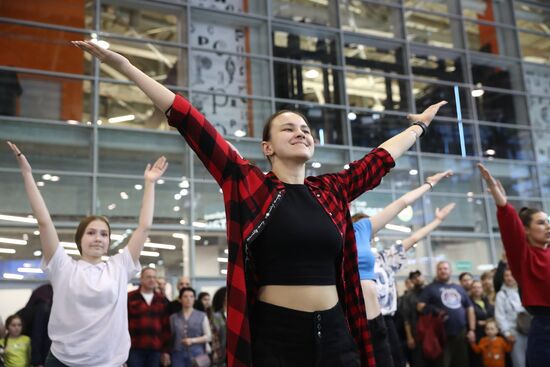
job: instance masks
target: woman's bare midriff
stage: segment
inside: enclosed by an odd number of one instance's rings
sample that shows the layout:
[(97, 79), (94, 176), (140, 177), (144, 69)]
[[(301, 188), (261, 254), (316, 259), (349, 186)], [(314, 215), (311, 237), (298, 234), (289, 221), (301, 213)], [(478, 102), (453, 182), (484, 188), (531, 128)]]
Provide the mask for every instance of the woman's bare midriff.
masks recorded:
[(263, 302), (291, 309), (308, 312), (321, 311), (330, 309), (338, 303), (338, 295), (336, 285), (321, 286), (303, 285), (294, 286), (280, 285), (266, 285), (259, 288), (259, 300)]
[(375, 281), (371, 280), (361, 280), (361, 284), (366, 310), (368, 320), (371, 320), (377, 317), (380, 313), (380, 307), (378, 301), (377, 286)]

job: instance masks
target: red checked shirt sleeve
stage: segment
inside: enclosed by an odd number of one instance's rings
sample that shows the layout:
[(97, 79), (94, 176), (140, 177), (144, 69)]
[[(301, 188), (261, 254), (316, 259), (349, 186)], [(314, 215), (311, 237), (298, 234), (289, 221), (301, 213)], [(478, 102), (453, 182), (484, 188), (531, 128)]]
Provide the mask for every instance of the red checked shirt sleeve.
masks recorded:
[(242, 165), (247, 165), (249, 162), (242, 158), (238, 152), (232, 147), (204, 116), (196, 109), (182, 96), (176, 95), (173, 104), (166, 113), (169, 125), (177, 129), (200, 159), (210, 173), (220, 186), (228, 178)]
[(384, 175), (388, 173), (390, 169), (395, 166), (395, 162), (389, 153), (384, 148), (375, 148), (361, 159), (353, 162), (349, 164), (349, 168), (335, 174), (342, 192), (347, 196), (348, 203), (352, 201), (368, 190), (372, 189), (379, 185)]

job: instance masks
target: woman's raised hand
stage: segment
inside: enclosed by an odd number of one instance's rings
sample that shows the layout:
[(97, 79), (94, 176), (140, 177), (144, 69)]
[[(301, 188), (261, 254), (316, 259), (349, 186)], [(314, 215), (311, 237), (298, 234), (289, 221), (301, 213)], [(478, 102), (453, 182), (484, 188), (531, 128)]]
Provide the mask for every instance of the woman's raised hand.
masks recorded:
[(440, 180), (451, 176), (454, 174), (452, 170), (446, 170), (446, 171), (438, 173), (426, 178), (426, 182), (430, 183), (433, 187), (434, 186), (439, 183)]
[(23, 154), (17, 146), (17, 145), (9, 141), (7, 141), (7, 143), (11, 150), (12, 150), (21, 170), (22, 174), (28, 173), (32, 173), (32, 169), (24, 154)]
[(442, 221), (450, 214), (455, 207), (456, 205), (455, 203), (451, 203), (449, 204), (448, 204), (444, 207), (440, 209), (438, 208), (436, 208), (435, 214), (436, 218)]
[(102, 48), (98, 44), (91, 41), (71, 41), (72, 44), (95, 57), (104, 63), (120, 71), (124, 66), (129, 64), (129, 60), (125, 57), (117, 53), (107, 49)]
[(167, 169), (168, 165), (167, 159), (162, 155), (153, 165), (147, 164), (144, 174), (144, 180), (150, 182), (155, 183), (164, 173)]
[(504, 206), (507, 204), (507, 200), (506, 193), (500, 181), (496, 180), (482, 163), (478, 163), (477, 166), (480, 172), (482, 177), (487, 184), (488, 188), (492, 195), (495, 201), (498, 206)]
[(432, 105), (427, 108), (420, 114), (411, 114), (407, 115), (407, 117), (411, 122), (420, 121), (429, 126), (431, 122), (441, 107), (448, 103), (446, 102), (448, 101), (441, 101), (437, 103)]

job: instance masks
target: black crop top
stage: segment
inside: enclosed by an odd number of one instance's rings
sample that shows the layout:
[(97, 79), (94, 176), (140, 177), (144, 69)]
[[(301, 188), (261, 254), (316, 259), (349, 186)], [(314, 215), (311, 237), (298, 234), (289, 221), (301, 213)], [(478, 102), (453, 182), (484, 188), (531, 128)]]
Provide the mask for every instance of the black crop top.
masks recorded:
[(341, 257), (343, 240), (336, 226), (323, 208), (310, 192), (306, 185), (297, 185), (285, 184), (286, 191), (278, 207), (273, 210), (265, 228), (250, 247), (254, 261), (256, 273), (259, 278), (260, 286), (265, 285), (336, 285), (336, 278), (337, 260)]

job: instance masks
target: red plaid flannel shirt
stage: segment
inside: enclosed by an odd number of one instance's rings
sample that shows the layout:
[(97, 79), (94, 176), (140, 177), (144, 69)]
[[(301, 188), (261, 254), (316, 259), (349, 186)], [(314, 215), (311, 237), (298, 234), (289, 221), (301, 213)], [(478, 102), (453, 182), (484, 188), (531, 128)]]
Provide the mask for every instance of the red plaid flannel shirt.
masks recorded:
[(150, 305), (148, 305), (138, 289), (128, 293), (128, 311), (129, 331), (131, 338), (131, 347), (139, 349), (150, 349), (165, 352), (170, 352), (170, 347), (171, 335), (170, 331), (169, 316), (166, 311), (166, 303), (164, 297), (156, 291)]
[[(284, 194), (284, 184), (271, 172), (266, 174), (243, 158), (233, 149), (200, 112), (181, 96), (177, 96), (167, 114), (169, 124), (178, 130), (223, 190), (227, 227), (227, 237), (229, 253), (227, 280), (228, 304), (227, 331), (227, 357), (228, 367), (252, 366), (249, 320), (250, 309), (256, 302), (257, 287), (249, 267), (249, 245), (266, 225), (266, 219)], [(377, 186), (383, 177), (394, 165), (394, 161), (387, 151), (379, 148), (373, 150), (363, 158), (350, 164), (348, 169), (338, 173), (306, 178), (305, 184), (330, 216), (345, 240), (342, 259), (341, 274), (337, 285), (340, 299), (344, 306), (350, 330), (360, 350), (362, 366), (376, 366), (367, 325), (366, 314), (357, 266), (357, 253), (353, 228), (347, 204), (366, 191)]]

